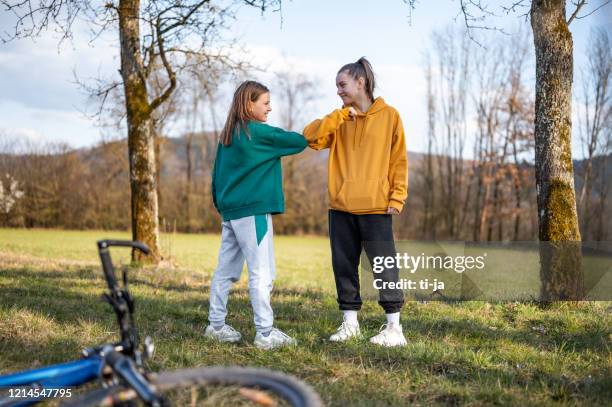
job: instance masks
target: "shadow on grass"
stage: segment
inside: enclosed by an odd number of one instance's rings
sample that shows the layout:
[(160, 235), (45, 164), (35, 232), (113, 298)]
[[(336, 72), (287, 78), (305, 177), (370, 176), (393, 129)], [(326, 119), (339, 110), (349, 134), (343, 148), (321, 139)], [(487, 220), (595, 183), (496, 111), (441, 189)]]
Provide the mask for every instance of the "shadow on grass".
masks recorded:
[[(71, 280), (81, 280), (98, 281), (101, 288), (107, 286), (101, 268), (84, 267), (80, 268), (71, 267), (63, 270), (53, 270), (37, 271), (24, 268), (5, 268), (0, 270), (0, 277), (34, 280), (40, 279)], [(197, 292), (202, 290), (201, 286), (196, 286), (184, 283), (177, 283), (170, 280), (174, 277), (165, 278), (157, 283), (154, 281), (156, 272), (162, 275), (165, 273), (172, 273), (172, 270), (145, 270), (144, 272), (138, 269), (129, 269), (128, 274), (129, 284), (140, 285), (155, 288), (163, 288), (167, 290), (182, 292)], [(205, 283), (207, 289), (209, 281), (206, 277), (194, 274), (188, 276), (201, 285)], [(115, 270), (116, 275), (120, 280), (121, 276), (120, 270)], [(154, 278), (146, 278), (150, 276)]]

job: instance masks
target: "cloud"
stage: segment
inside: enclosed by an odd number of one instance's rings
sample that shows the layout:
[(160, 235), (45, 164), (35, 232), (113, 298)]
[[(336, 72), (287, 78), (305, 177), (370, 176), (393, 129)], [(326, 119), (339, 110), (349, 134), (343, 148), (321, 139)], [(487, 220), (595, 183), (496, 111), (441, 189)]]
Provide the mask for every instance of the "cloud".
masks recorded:
[(86, 99), (75, 83), (73, 71), (81, 78), (104, 77), (115, 76), (119, 66), (118, 51), (108, 40), (108, 36), (99, 38), (94, 45), (89, 44), (89, 34), (83, 24), (75, 26), (75, 38), (72, 42), (66, 41), (60, 46), (57, 34), (50, 32), (45, 32), (36, 40), (28, 39), (16, 40), (0, 46), (0, 86), (3, 90), (2, 97), (31, 107), (57, 109), (67, 109), (83, 105)]
[(36, 142), (66, 143), (74, 147), (81, 147), (91, 145), (98, 141), (100, 136), (100, 131), (94, 126), (92, 121), (76, 110), (67, 110), (32, 107), (12, 100), (0, 99), (0, 110), (3, 116), (2, 125), (0, 129), (3, 136), (13, 139), (25, 139)]
[(66, 142), (75, 147), (90, 145), (98, 141), (100, 131), (95, 127), (95, 123), (81, 113), (88, 105), (87, 95), (83, 93), (75, 82), (75, 72), (81, 82), (90, 83), (92, 78), (105, 78), (116, 77), (119, 65), (118, 52), (109, 33), (98, 38), (93, 45), (89, 43), (91, 35), (84, 23), (76, 23), (73, 41), (68, 40), (59, 45), (60, 36), (52, 31), (43, 32), (37, 39), (25, 39), (13, 41), (0, 46), (0, 87), (2, 91), (0, 102), (0, 121), (5, 134), (37, 141)]
[(0, 132), (3, 136), (10, 140), (24, 140), (36, 143), (45, 141), (44, 135), (40, 132), (36, 130), (30, 128), (10, 127), (0, 126)]

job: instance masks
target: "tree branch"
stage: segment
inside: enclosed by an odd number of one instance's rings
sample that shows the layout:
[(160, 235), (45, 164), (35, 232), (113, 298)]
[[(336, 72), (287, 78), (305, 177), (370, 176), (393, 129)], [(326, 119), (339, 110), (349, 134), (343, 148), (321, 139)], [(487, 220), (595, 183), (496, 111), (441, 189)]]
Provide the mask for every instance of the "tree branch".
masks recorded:
[(608, 0), (603, 4), (596, 8), (590, 12), (582, 16), (578, 16), (576, 15), (575, 19), (577, 19), (577, 20), (585, 18), (591, 15), (600, 9), (604, 7), (612, 2), (612, 0)]
[[(461, 10), (460, 12), (463, 16), (469, 39), (481, 47), (485, 48), (472, 34), (472, 29), (481, 29), (485, 30), (498, 31), (504, 34), (508, 34), (502, 29), (497, 27), (493, 27), (485, 25), (473, 25), (474, 21), (478, 23), (485, 20), (486, 16), (497, 16), (489, 10), (485, 4), (483, 4), (481, 0), (460, 0), (460, 6)], [(480, 11), (483, 15), (477, 16), (472, 15), (469, 10), (470, 6), (474, 7)], [(515, 7), (516, 5), (511, 6)]]
[[(156, 25), (157, 41), (159, 53), (163, 64), (166, 70), (170, 83), (169, 85), (163, 93), (152, 101), (149, 106), (149, 110), (152, 112), (160, 105), (169, 98), (172, 93), (176, 87), (176, 75), (168, 61), (164, 47), (164, 38), (162, 37), (161, 24), (161, 18), (158, 18)], [(202, 4), (207, 1), (209, 1), (205, 0)]]
[[(168, 26), (163, 29), (158, 29), (159, 33), (158, 38), (160, 38), (162, 34), (166, 33), (177, 27), (184, 25), (194, 13), (200, 9), (204, 4), (209, 3), (210, 0), (202, 0), (201, 2), (196, 4), (195, 6), (191, 7), (187, 14), (186, 14), (175, 23)], [(164, 11), (165, 12), (168, 10)]]
[(586, 0), (581, 0), (576, 3), (572, 2), (576, 7), (576, 8), (572, 14), (567, 22), (568, 27), (577, 15), (580, 10), (587, 2)]

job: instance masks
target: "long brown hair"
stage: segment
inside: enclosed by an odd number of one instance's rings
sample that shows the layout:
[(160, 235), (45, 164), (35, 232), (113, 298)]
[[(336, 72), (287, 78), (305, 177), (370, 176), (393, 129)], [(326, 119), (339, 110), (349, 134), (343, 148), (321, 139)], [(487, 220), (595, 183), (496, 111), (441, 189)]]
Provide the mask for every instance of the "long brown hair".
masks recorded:
[(231, 145), (233, 133), (237, 130), (238, 126), (248, 135), (247, 123), (251, 118), (249, 111), (249, 102), (255, 102), (262, 94), (269, 93), (269, 89), (260, 83), (255, 81), (245, 81), (237, 88), (233, 96), (233, 101), (224, 126), (220, 136), (220, 141), (226, 146)]
[(365, 88), (367, 96), (369, 97), (371, 101), (374, 101), (373, 93), (375, 88), (375, 77), (370, 63), (365, 57), (361, 57), (358, 61), (344, 65), (338, 72), (338, 74), (345, 71), (352, 77), (357, 80), (361, 77), (363, 77), (365, 81)]

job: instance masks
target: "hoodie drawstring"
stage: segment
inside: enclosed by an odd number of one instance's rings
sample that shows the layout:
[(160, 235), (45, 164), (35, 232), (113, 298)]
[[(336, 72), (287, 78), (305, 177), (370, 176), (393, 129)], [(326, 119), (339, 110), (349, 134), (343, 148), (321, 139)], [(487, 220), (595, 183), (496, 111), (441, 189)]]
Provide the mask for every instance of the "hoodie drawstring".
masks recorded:
[(366, 115), (363, 120), (363, 124), (361, 130), (359, 138), (359, 142), (358, 147), (361, 147), (363, 141), (368, 115)]
[[(357, 148), (362, 146), (365, 130), (368, 115), (364, 115), (355, 117), (355, 136), (353, 139), (353, 151)], [(361, 122), (361, 127), (360, 125)]]

